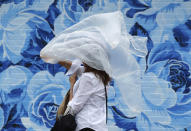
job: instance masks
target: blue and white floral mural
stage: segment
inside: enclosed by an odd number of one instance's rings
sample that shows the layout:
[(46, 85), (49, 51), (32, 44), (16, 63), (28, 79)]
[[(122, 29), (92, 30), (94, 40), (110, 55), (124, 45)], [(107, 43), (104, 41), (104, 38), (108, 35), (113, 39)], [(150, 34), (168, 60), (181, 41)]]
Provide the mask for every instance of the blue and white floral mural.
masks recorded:
[(138, 36), (144, 36), (148, 38), (147, 45), (148, 54), (143, 58), (135, 56), (136, 61), (141, 71), (139, 78), (131, 78), (130, 80), (136, 79), (137, 86), (129, 88), (120, 87), (114, 80), (111, 84), (114, 88), (110, 91), (108, 101), (109, 110), (108, 119), (108, 126), (110, 131), (191, 131), (191, 48), (191, 0), (1, 0), (0, 3), (0, 130), (4, 131), (21, 130), (33, 131), (38, 130), (50, 130), (54, 123), (58, 107), (69, 88), (69, 84), (68, 77), (63, 74), (67, 70), (57, 63), (55, 65), (44, 63), (39, 56), (40, 50), (55, 36), (62, 31), (86, 17), (94, 14), (121, 10), (125, 17), (128, 31), (131, 35)]

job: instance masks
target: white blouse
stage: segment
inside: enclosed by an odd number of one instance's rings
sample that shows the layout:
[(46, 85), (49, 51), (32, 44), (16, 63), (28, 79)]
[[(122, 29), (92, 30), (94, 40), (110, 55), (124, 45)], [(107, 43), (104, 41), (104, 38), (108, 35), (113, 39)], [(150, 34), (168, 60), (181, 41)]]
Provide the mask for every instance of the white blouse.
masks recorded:
[(106, 123), (106, 106), (105, 89), (104, 85), (101, 80), (98, 79), (94, 74), (90, 72), (85, 72), (87, 73), (82, 73), (81, 77), (78, 79), (74, 85), (73, 92), (73, 96), (72, 100), (68, 103), (68, 108), (70, 113), (75, 115), (76, 123), (77, 121), (77, 126), (76, 131), (78, 131), (84, 128), (90, 128), (95, 130), (96, 131), (108, 131)]

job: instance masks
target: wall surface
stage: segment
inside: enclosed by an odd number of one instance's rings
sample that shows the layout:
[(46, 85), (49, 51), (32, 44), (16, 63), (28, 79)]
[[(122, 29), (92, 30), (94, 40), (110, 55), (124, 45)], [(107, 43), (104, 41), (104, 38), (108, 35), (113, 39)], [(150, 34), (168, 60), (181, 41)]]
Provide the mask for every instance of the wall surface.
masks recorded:
[(68, 77), (64, 76), (65, 69), (57, 64), (48, 64), (42, 61), (39, 55), (40, 50), (55, 36), (62, 31), (86, 17), (94, 14), (121, 10), (125, 17), (128, 33), (135, 36), (143, 36), (148, 38), (147, 45), (147, 53), (145, 57), (132, 54), (135, 60), (133, 64), (137, 66), (137, 71), (132, 74), (132, 72), (123, 80), (132, 83), (125, 86), (121, 86), (115, 83), (115, 79), (111, 84), (114, 88), (109, 91), (108, 106), (109, 113), (108, 118), (108, 123), (109, 131), (191, 131), (191, 93), (190, 89), (191, 83), (190, 71), (191, 61), (191, 0), (24, 0), (0, 0), (0, 130), (5, 131), (15, 131), (19, 130), (36, 131), (47, 131), (53, 126), (58, 106), (61, 102), (66, 92), (69, 88), (69, 84)]

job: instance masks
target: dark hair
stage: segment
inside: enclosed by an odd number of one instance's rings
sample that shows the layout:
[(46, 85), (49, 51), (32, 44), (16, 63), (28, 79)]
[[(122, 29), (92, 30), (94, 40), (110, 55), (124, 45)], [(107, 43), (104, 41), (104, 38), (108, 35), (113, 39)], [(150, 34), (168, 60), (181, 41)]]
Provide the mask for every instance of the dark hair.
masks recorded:
[(88, 64), (83, 63), (85, 68), (85, 72), (91, 72), (95, 74), (95, 76), (101, 80), (102, 80), (102, 81), (105, 86), (108, 85), (108, 84), (111, 79), (109, 75), (104, 71), (100, 70), (98, 70), (87, 65)]

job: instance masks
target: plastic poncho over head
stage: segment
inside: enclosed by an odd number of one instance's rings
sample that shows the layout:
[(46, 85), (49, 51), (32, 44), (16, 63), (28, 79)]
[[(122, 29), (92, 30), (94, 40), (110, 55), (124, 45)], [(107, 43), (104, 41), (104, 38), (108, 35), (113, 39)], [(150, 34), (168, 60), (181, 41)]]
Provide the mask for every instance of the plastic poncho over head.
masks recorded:
[(123, 15), (119, 10), (115, 12), (107, 13), (103, 13), (90, 16), (82, 20), (78, 23), (68, 28), (54, 38), (41, 50), (40, 55), (42, 59), (46, 62), (54, 64), (60, 61), (67, 61), (67, 60), (71, 61), (77, 58), (81, 59), (81, 61), (94, 68), (98, 70), (103, 70), (107, 72), (113, 78), (117, 77), (119, 73), (123, 73), (136, 67), (136, 65), (131, 64), (135, 60), (132, 55), (133, 52), (136, 56), (144, 57), (147, 53), (147, 49), (146, 47), (147, 39), (143, 37), (138, 37), (132, 36), (127, 33)]

